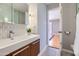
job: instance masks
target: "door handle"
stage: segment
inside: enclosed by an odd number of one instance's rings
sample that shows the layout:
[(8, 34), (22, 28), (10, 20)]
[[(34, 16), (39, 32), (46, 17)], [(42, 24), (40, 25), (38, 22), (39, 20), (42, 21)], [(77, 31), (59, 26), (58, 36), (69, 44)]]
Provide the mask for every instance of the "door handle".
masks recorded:
[(66, 33), (64, 34), (68, 35), (72, 32), (66, 31), (58, 31), (58, 33)]
[(71, 32), (67, 31), (63, 32), (67, 35), (70, 35)]

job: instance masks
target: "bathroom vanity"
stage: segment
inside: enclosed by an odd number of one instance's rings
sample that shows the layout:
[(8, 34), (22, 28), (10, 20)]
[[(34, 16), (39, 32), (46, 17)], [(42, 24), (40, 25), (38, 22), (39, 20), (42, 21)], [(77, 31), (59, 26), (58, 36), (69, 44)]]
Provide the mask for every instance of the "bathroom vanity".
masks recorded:
[[(1, 15), (0, 20), (0, 29), (1, 27), (0, 31), (0, 35), (1, 33), (0, 38), (0, 56), (34, 56), (38, 55), (40, 47), (40, 40), (38, 39), (40, 39), (38, 34), (29, 34), (31, 35), (27, 34), (25, 33), (27, 33), (26, 29), (31, 22), (28, 22), (30, 21), (28, 20), (33, 18), (29, 18), (30, 16), (28, 18), (28, 16), (31, 12), (32, 11), (28, 9), (29, 6), (27, 4), (23, 3), (20, 4), (16, 3), (17, 4), (11, 3), (12, 4), (8, 3), (6, 4), (0, 4), (1, 11), (0, 12), (0, 17)], [(38, 33), (37, 29), (37, 27), (38, 29), (37, 24), (33, 24), (31, 25), (34, 26), (34, 29), (30, 28), (32, 29), (32, 33)], [(37, 18), (35, 15), (34, 19), (36, 17), (35, 23), (36, 23), (37, 19)], [(34, 12), (36, 16), (37, 14), (35, 9), (35, 12)], [(31, 6), (30, 9), (32, 8)]]
[(37, 40), (21, 48), (12, 52), (6, 56), (37, 56), (39, 52), (40, 47), (39, 49), (39, 44), (40, 42), (38, 38)]
[[(39, 35), (36, 35), (33, 34), (29, 35), (24, 35), (19, 37), (15, 37), (13, 40), (9, 39), (5, 39), (4, 41), (4, 39), (0, 41), (1, 42), (3, 43), (1, 44), (0, 45), (0, 55), (13, 56), (37, 56), (39, 52), (40, 46), (40, 42)], [(2, 45), (3, 45), (3, 46), (2, 47)]]

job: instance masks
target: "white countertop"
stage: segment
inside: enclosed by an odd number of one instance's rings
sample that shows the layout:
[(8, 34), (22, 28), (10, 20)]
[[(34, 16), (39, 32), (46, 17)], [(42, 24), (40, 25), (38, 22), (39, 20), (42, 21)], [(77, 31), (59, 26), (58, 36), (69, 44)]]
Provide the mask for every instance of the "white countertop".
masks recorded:
[(29, 34), (31, 35), (25, 35), (16, 37), (15, 36), (13, 40), (9, 39), (4, 39), (0, 40), (0, 55), (5, 55), (9, 54), (9, 53), (14, 51), (32, 42), (38, 39), (39, 39), (39, 35)]

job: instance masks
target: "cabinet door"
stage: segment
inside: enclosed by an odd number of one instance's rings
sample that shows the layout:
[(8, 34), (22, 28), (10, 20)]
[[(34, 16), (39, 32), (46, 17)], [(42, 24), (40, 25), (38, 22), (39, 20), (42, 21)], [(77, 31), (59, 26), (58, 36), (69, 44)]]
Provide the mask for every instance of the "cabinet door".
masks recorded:
[(31, 44), (31, 56), (37, 56), (39, 52), (40, 46), (40, 41), (38, 40), (36, 41)]
[(30, 46), (27, 46), (25, 47), (13, 54), (13, 56), (30, 56)]

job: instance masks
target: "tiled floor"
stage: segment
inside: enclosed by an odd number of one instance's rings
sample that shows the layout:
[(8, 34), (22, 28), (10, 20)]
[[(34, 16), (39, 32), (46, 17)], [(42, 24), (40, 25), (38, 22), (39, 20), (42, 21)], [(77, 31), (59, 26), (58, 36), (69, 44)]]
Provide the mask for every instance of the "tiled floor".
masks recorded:
[(60, 56), (60, 48), (59, 50), (60, 46), (60, 39), (59, 35), (54, 35), (54, 36), (49, 42), (49, 46), (44, 52), (42, 55), (43, 56)]
[(61, 51), (60, 53), (60, 50), (55, 48), (48, 47), (41, 56), (73, 56), (75, 55), (67, 52)]
[(48, 47), (42, 55), (43, 56), (60, 56), (60, 52), (59, 49)]

